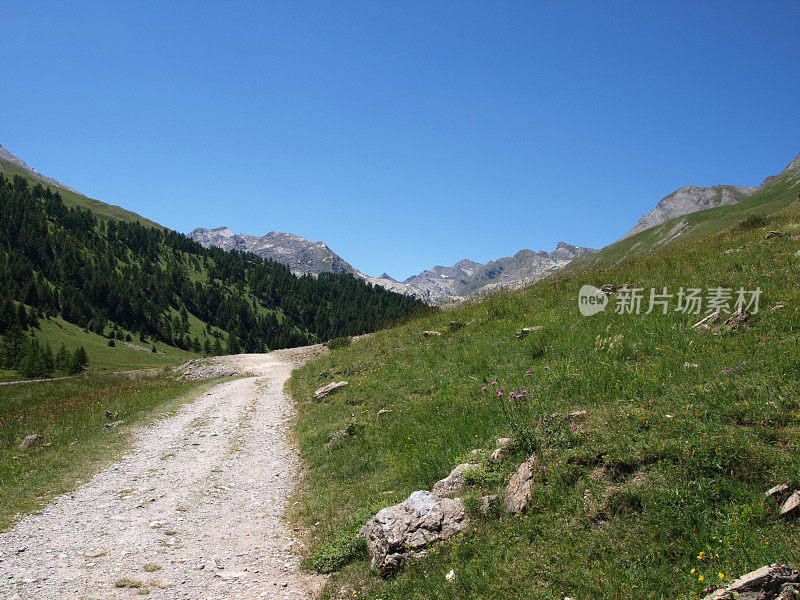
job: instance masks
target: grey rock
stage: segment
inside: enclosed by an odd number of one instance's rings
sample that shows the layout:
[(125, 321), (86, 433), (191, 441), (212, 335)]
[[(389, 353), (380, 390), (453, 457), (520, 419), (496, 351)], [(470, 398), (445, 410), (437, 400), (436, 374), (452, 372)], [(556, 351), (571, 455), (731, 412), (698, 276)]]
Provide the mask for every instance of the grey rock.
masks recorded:
[(800, 491), (796, 491), (790, 496), (789, 496), (781, 506), (780, 511), (780, 516), (785, 517), (794, 517), (800, 515)]
[(346, 381), (341, 381), (339, 382), (332, 382), (316, 390), (313, 395), (314, 400), (320, 400), (334, 391), (350, 384)]
[(515, 443), (515, 439), (508, 437), (500, 438), (496, 441), (496, 449), (504, 449), (512, 447)]
[(735, 204), (747, 198), (761, 188), (755, 187), (746, 187), (731, 185), (720, 185), (709, 187), (700, 187), (688, 185), (679, 189), (660, 200), (656, 207), (642, 217), (639, 221), (622, 239), (626, 238), (656, 226), (668, 220), (710, 208)]
[(769, 498), (775, 496), (773, 497), (778, 497), (785, 496), (789, 492), (790, 488), (789, 484), (784, 482), (776, 485), (771, 488), (765, 492), (765, 497)]
[(476, 464), (465, 463), (456, 466), (446, 478), (440, 480), (433, 486), (432, 491), (435, 496), (448, 496), (462, 491), (466, 484), (464, 475), (467, 470), (480, 466)]
[(20, 445), (20, 449), (26, 449), (40, 442), (44, 439), (44, 436), (40, 434), (33, 434), (25, 437)]
[(770, 239), (774, 237), (781, 237), (785, 235), (784, 232), (777, 231), (771, 230), (765, 235), (765, 239)]
[(528, 333), (534, 332), (542, 329), (542, 326), (534, 326), (522, 328), (516, 331), (516, 336), (519, 338), (524, 337), (528, 335)]
[(377, 412), (377, 418), (390, 414), (394, 411), (390, 409), (382, 409)]
[(774, 564), (762, 567), (739, 578), (730, 584), (705, 596), (703, 600), (778, 600), (782, 598), (787, 599), (793, 597), (784, 593), (789, 593), (794, 585), (798, 583), (798, 572), (786, 565)]
[(504, 492), (503, 497), (504, 507), (506, 511), (514, 514), (518, 514), (524, 511), (527, 507), (532, 497), (532, 487), (535, 479), (537, 459), (533, 454), (527, 461), (520, 465), (516, 472), (511, 477)]
[(114, 428), (122, 424), (123, 422), (122, 420), (118, 420), (110, 423), (107, 423), (103, 426), (106, 428)]
[(437, 331), (423, 331), (423, 335), (424, 337), (441, 336), (441, 332)]
[(407, 500), (397, 505), (385, 508), (380, 511), (363, 526), (360, 533), (366, 540), (371, 559), (371, 567), (385, 578), (398, 570), (406, 560), (418, 556), (433, 543), (466, 530), (469, 523), (463, 503), (460, 499), (439, 498), (429, 491), (416, 491), (411, 494)]
[(500, 497), (496, 495), (484, 495), (479, 500), (479, 510), (483, 515), (487, 515), (490, 511), (492, 506)]
[(728, 326), (732, 328), (735, 328), (741, 325), (749, 318), (750, 314), (746, 311), (741, 308), (735, 312), (727, 319), (723, 323), (724, 326)]
[(497, 462), (502, 461), (509, 453), (509, 448), (498, 448), (493, 451), (490, 457), (490, 461)]

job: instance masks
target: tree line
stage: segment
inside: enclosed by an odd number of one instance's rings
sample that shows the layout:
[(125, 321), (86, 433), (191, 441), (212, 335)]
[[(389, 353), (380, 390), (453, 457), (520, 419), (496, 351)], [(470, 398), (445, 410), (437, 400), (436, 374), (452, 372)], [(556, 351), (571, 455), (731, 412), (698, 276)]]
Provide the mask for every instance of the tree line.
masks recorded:
[(203, 247), (182, 234), (129, 222), (100, 220), (90, 211), (65, 205), (59, 193), (39, 184), (31, 185), (18, 175), (11, 180), (0, 174), (0, 334), (16, 326), (23, 331), (36, 326), (38, 319), (59, 317), (82, 328), (117, 338), (134, 333), (146, 339), (201, 353), (254, 352), (309, 344), (337, 337), (364, 333), (430, 309), (418, 300), (377, 287), (349, 275), (331, 274), (296, 276), (286, 266), (248, 253)]

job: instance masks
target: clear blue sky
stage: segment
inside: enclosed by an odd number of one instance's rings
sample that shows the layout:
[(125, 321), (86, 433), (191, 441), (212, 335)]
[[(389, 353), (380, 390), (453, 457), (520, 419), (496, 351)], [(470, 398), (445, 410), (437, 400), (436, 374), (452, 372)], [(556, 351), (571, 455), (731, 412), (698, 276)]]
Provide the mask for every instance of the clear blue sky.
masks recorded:
[(96, 198), (131, 209), (179, 231), (223, 225), (254, 235), (278, 229), (323, 241), (362, 271), (375, 275), (385, 270), (398, 278), (467, 257), (483, 262), (524, 249), (552, 249), (559, 240), (598, 248), (619, 238), (664, 195), (683, 185), (759, 184), (765, 176), (778, 172), (800, 152), (800, 4), (796, 2), (358, 2), (70, 2), (3, 2), (0, 18), (4, 70), (0, 91), (0, 143), (42, 172)]

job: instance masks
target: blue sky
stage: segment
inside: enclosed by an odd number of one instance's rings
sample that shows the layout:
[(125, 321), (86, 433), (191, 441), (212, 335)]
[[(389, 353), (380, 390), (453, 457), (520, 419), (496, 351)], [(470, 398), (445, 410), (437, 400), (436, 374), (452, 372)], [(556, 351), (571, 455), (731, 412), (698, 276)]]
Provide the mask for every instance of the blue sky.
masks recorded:
[(466, 257), (483, 262), (527, 248), (551, 250), (559, 240), (599, 248), (621, 236), (662, 197), (682, 185), (759, 184), (765, 176), (778, 172), (800, 152), (800, 78), (796, 72), (800, 45), (800, 3), (793, 2), (280, 2), (4, 2), (0, 15), (5, 69), (0, 88), (0, 143), (42, 172), (96, 198), (131, 209), (179, 231), (223, 225), (251, 235), (283, 230), (324, 242), (362, 271), (402, 278), (437, 264), (451, 264)]

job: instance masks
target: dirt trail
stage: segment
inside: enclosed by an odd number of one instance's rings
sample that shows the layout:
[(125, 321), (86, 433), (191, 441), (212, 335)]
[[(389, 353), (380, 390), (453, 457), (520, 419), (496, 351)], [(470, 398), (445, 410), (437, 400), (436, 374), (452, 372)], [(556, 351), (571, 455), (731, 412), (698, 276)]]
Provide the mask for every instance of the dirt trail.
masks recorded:
[(147, 589), (150, 598), (203, 600), (207, 599), (308, 598), (321, 581), (299, 571), (298, 543), (282, 516), (297, 475), (298, 459), (286, 436), (291, 416), (291, 402), (282, 389), (293, 368), (314, 350), (303, 349), (259, 355), (242, 355), (215, 360), (216, 364), (251, 376), (216, 386), (166, 419), (141, 430), (134, 450), (77, 489), (48, 505), (40, 514), (22, 518), (10, 532), (0, 535), (0, 597), (44, 600), (133, 598)]

